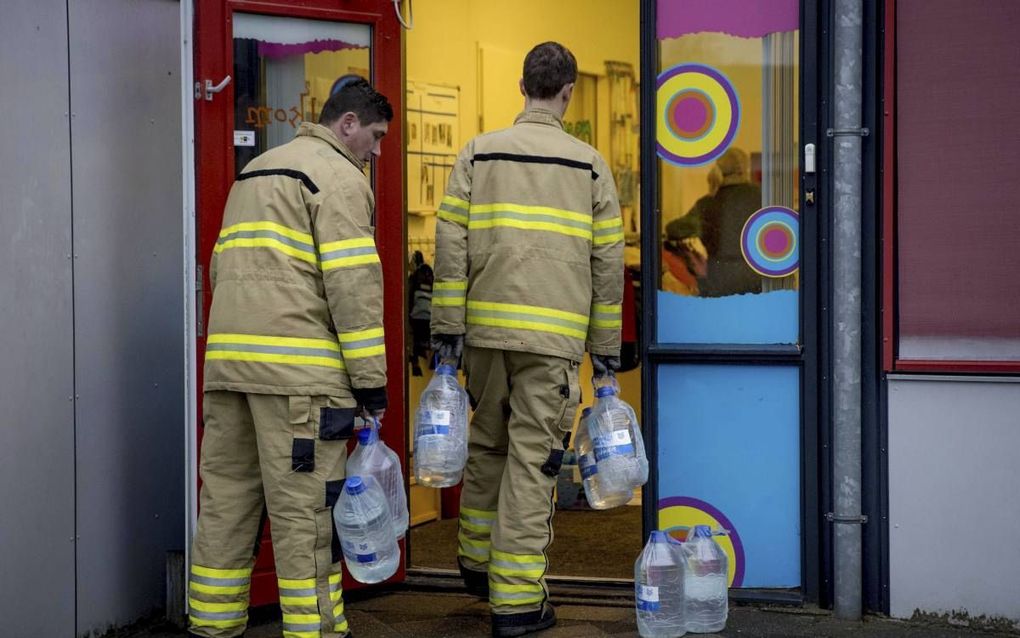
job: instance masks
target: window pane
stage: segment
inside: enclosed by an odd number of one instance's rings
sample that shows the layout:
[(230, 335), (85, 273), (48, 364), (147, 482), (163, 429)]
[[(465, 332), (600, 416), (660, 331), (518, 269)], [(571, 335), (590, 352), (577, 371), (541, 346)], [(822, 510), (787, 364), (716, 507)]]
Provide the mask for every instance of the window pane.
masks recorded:
[(659, 1), (659, 75), (657, 81), (657, 135), (662, 279), (658, 296), (658, 341), (678, 343), (795, 343), (798, 339), (798, 255), (800, 242), (798, 216), (798, 46), (799, 4), (794, 0), (740, 0), (675, 2)]
[(979, 12), (966, 0), (904, 0), (897, 3), (897, 112), (896, 116), (899, 357), (906, 359), (978, 360), (1020, 360), (1020, 217), (1016, 215), (1020, 194), (1020, 126), (1020, 54), (1014, 26), (1020, 22), (1020, 2), (984, 2)]
[(370, 79), (370, 52), (371, 28), (367, 25), (235, 13), (233, 17), (235, 117), (235, 174), (239, 173), (251, 159), (269, 149), (292, 140), (298, 126), (304, 121), (317, 122), (322, 108), (337, 80), (350, 73)]

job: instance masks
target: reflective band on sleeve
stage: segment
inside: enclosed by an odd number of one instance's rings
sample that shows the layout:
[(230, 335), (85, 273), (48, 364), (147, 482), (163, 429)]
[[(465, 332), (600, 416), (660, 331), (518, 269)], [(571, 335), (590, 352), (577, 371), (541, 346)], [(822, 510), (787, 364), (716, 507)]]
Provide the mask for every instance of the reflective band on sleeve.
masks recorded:
[(511, 304), (474, 301), (468, 301), (466, 321), (470, 324), (512, 329), (520, 329), (547, 332), (580, 339), (587, 338), (588, 316), (549, 308)]
[(592, 236), (592, 221), (590, 213), (581, 213), (567, 210), (541, 206), (530, 206), (508, 203), (471, 205), (468, 229), (484, 229), (498, 227), (509, 227), (523, 230), (552, 232), (590, 240)]
[(595, 328), (618, 328), (622, 326), (622, 307), (619, 305), (613, 305), (593, 304), (592, 309), (592, 313), (591, 326)]
[(612, 219), (600, 221), (593, 224), (593, 244), (598, 245), (604, 245), (613, 243), (624, 240), (623, 227), (621, 218), (617, 217)]
[(432, 304), (436, 306), (464, 306), (466, 298), (467, 283), (464, 279), (457, 281), (436, 281), (433, 286), (432, 297)]
[(326, 243), (320, 246), (319, 253), (323, 272), (339, 268), (369, 264), (380, 263), (373, 237), (363, 237)]
[(233, 225), (222, 229), (214, 249), (215, 254), (234, 248), (270, 248), (309, 263), (316, 263), (317, 259), (313, 240), (311, 235), (271, 222), (247, 222)]
[(470, 204), (466, 201), (447, 194), (443, 199), (437, 212), (437, 217), (463, 226), (468, 226), (468, 212)]
[(339, 339), (344, 359), (356, 359), (385, 354), (384, 335), (383, 328), (379, 327), (352, 333), (340, 333)]
[(335, 341), (319, 339), (296, 338), (243, 334), (212, 334), (208, 337), (206, 359), (221, 360), (277, 363), (293, 365), (312, 365), (345, 370), (344, 362), (340, 355), (340, 345)]

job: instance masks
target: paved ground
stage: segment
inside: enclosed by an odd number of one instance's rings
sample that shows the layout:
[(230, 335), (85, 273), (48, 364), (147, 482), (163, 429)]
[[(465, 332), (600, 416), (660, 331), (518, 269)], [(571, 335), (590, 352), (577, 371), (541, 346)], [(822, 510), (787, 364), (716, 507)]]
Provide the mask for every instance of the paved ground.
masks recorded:
[[(355, 638), (463, 638), (488, 636), (490, 631), (487, 604), (463, 594), (438, 592), (400, 591), (350, 599), (347, 603), (347, 612)], [(914, 623), (871, 617), (862, 622), (837, 621), (829, 613), (810, 609), (732, 606), (726, 630), (717, 635), (748, 637), (854, 637), (963, 638), (967, 636), (1017, 636), (945, 625)], [(583, 638), (607, 636), (638, 638), (633, 610), (622, 601), (618, 605), (609, 600), (594, 604), (590, 601), (553, 597), (560, 621), (553, 629), (537, 634), (535, 638)], [(245, 638), (275, 638), (280, 636), (278, 610), (256, 610)], [(158, 623), (115, 632), (107, 638), (180, 638), (184, 633)]]

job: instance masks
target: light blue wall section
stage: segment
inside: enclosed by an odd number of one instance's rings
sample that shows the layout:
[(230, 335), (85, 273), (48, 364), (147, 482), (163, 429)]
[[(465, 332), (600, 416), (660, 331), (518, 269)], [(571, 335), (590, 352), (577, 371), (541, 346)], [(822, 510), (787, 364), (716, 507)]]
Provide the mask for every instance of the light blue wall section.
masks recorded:
[(728, 518), (745, 556), (740, 587), (800, 587), (801, 581), (799, 367), (732, 365), (660, 365), (658, 377), (658, 490), (660, 502), (679, 496), (704, 501)]
[(766, 293), (735, 295), (725, 297), (705, 298), (686, 296), (662, 291), (658, 292), (657, 341), (661, 343), (794, 344), (799, 338), (798, 303), (798, 291), (780, 290)]

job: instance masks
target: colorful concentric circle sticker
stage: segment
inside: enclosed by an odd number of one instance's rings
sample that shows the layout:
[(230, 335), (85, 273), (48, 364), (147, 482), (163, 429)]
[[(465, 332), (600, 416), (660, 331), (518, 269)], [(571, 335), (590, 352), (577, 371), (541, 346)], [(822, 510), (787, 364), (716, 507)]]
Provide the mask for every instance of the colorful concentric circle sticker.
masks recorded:
[(749, 267), (765, 277), (778, 278), (787, 276), (797, 271), (799, 264), (798, 237), (799, 233), (799, 217), (797, 211), (781, 206), (769, 206), (756, 211), (744, 225), (741, 236), (741, 250), (744, 258)]
[(687, 167), (703, 165), (716, 159), (732, 144), (738, 128), (740, 117), (739, 101), (733, 85), (723, 73), (711, 67), (699, 64), (680, 64), (662, 72), (657, 78), (657, 152), (662, 159), (677, 165)]
[(742, 587), (746, 561), (745, 551), (738, 531), (727, 517), (718, 509), (706, 501), (690, 497), (669, 497), (659, 500), (659, 528), (681, 541), (686, 540), (688, 532), (697, 525), (707, 525), (714, 530), (726, 530), (725, 534), (713, 537), (728, 557), (728, 575), (730, 587)]

